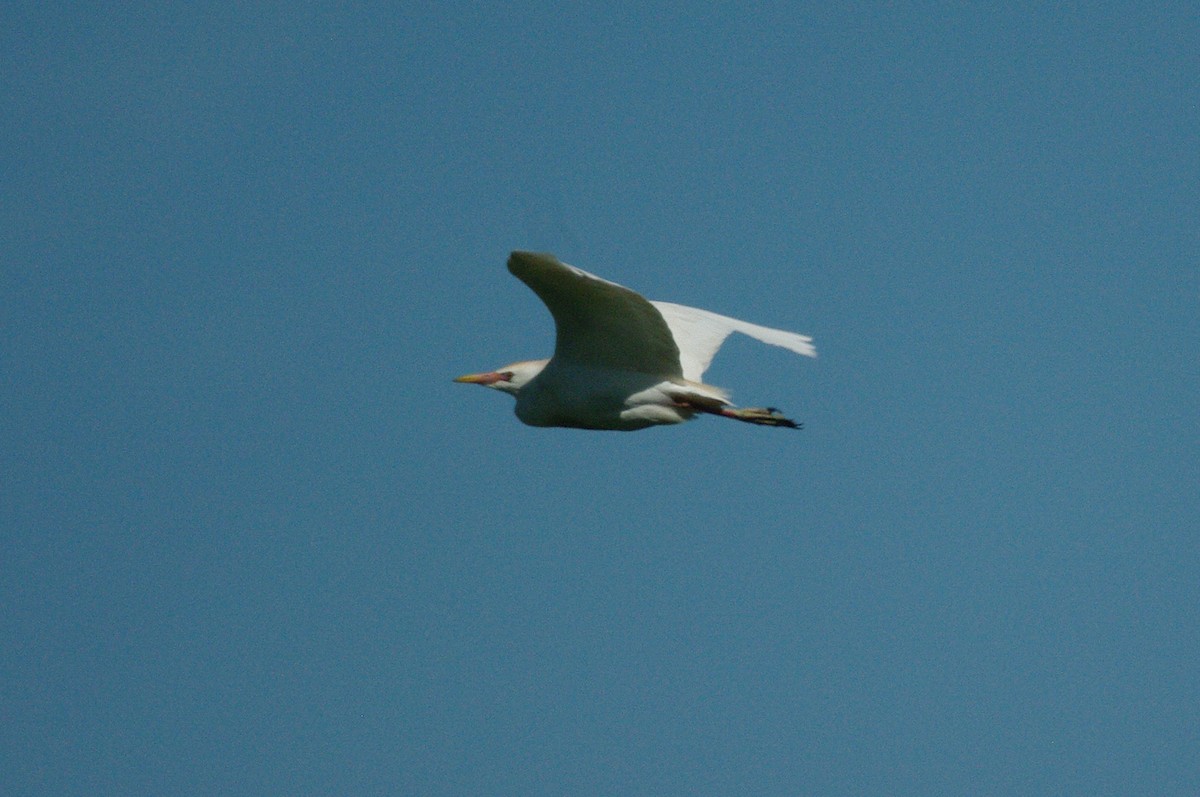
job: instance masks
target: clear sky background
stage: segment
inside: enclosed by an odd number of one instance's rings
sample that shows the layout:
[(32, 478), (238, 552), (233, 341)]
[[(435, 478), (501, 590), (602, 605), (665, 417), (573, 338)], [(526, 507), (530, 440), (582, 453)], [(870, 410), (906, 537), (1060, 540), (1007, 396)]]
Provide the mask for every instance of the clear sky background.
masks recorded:
[[(0, 789), (4, 794), (1193, 795), (1200, 793), (1200, 23), (1195, 3), (1000, 4), (435, 4), (214, 6), (10, 3), (0, 14), (0, 241), (0, 716)], [(712, 419), (629, 434), (532, 429), (517, 422), (510, 399), (450, 379), (552, 351), (553, 323), (542, 305), (503, 265), (514, 248), (541, 249), (645, 294), (815, 336), (819, 360), (732, 338), (707, 376), (746, 405), (774, 404), (807, 424), (801, 433)]]

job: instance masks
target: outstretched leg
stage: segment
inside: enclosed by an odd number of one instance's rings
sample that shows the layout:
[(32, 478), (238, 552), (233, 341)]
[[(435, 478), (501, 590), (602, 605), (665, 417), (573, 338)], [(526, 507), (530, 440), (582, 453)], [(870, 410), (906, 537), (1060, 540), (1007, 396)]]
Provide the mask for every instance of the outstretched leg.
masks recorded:
[(727, 402), (707, 396), (699, 396), (694, 395), (675, 395), (671, 397), (679, 406), (705, 413), (730, 418), (744, 422), (759, 425), (801, 429), (803, 425), (785, 417), (776, 408), (738, 408), (730, 406)]
[(797, 429), (803, 428), (803, 424), (794, 421), (784, 416), (775, 408), (742, 408), (724, 407), (716, 414), (741, 421), (758, 425), (773, 426)]

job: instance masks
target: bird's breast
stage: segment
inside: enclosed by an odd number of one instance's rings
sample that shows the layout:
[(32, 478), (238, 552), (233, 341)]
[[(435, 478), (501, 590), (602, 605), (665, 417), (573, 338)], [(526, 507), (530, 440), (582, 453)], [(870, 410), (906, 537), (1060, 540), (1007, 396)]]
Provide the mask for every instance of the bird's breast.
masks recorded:
[(555, 366), (553, 360), (546, 369), (522, 389), (518, 396), (515, 411), (520, 421), (532, 426), (619, 430), (632, 430), (663, 423), (676, 423), (686, 419), (677, 412), (663, 393), (654, 389), (663, 380), (657, 376), (617, 370), (582, 366)]

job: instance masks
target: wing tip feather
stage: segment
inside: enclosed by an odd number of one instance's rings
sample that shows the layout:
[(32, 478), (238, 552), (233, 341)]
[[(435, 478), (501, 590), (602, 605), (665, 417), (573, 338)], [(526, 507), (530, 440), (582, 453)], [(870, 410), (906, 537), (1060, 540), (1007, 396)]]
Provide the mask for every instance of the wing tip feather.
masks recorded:
[(554, 254), (547, 252), (539, 252), (524, 250), (515, 250), (510, 253), (507, 263), (508, 270), (517, 276), (518, 270), (535, 267), (539, 265), (556, 265), (561, 263)]

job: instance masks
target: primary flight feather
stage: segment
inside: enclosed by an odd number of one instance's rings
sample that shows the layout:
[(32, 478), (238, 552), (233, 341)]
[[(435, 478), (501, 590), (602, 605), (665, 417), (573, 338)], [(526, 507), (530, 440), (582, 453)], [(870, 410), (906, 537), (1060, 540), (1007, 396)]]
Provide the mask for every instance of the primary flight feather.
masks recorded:
[(701, 383), (702, 375), (726, 338), (734, 331), (812, 358), (816, 356), (811, 337), (765, 327), (691, 307), (648, 300), (631, 290), (559, 261), (554, 255), (518, 251), (509, 256), (508, 269), (538, 295), (549, 309), (556, 323), (556, 342), (552, 359), (515, 362), (494, 371), (462, 376), (454, 381), (484, 385), (516, 396), (516, 416), (528, 425), (630, 431), (655, 425), (681, 423), (702, 412), (760, 425), (800, 428), (773, 408), (736, 408), (723, 389)]

